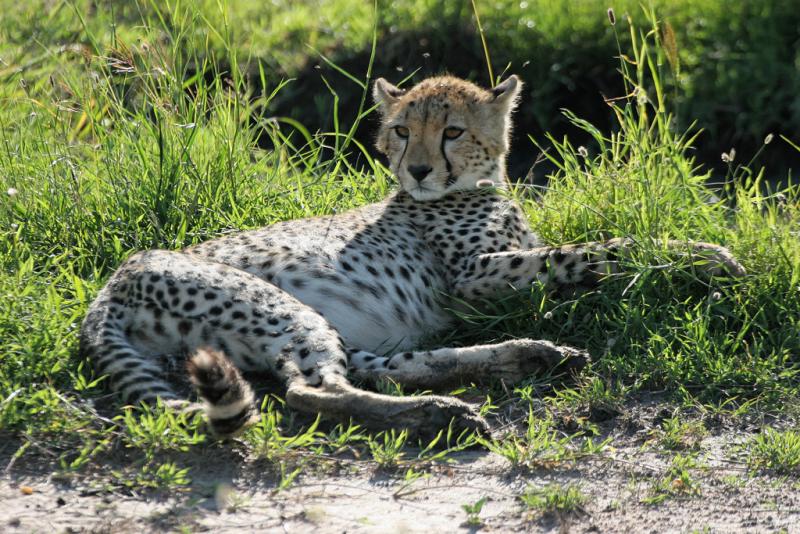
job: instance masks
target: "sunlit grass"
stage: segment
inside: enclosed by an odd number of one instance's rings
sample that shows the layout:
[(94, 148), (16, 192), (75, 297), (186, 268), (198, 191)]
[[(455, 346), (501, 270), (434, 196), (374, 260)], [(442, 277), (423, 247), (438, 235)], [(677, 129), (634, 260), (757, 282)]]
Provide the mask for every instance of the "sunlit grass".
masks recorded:
[(589, 501), (589, 497), (577, 486), (572, 485), (566, 486), (550, 485), (540, 489), (534, 488), (529, 488), (519, 497), (523, 504), (530, 510), (543, 514), (558, 514), (562, 516), (566, 516), (582, 512), (584, 505)]
[(768, 470), (783, 474), (800, 475), (800, 432), (794, 429), (784, 430), (778, 430), (771, 428), (766, 428), (762, 433), (750, 439), (744, 447), (747, 453), (747, 462), (753, 470)]

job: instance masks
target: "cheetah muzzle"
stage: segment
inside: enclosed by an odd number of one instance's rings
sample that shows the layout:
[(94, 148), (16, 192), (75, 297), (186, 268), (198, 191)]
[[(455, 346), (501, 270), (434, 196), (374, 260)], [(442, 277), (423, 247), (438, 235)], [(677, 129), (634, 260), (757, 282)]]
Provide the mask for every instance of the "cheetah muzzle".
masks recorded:
[[(387, 378), (412, 387), (438, 388), (448, 384), (494, 378), (515, 383), (537, 373), (577, 372), (589, 361), (585, 352), (544, 341), (518, 339), (493, 344), (422, 351), (415, 349), (423, 338), (450, 329), (456, 319), (448, 310), (459, 302), (490, 298), (540, 282), (557, 286), (590, 285), (621, 269), (621, 258), (636, 244), (624, 239), (554, 247), (542, 246), (531, 231), (519, 205), (506, 194), (505, 161), (513, 112), (522, 84), (515, 75), (489, 91), (453, 77), (430, 78), (405, 91), (379, 78), (373, 91), (382, 119), (376, 147), (386, 155), (401, 189), (383, 201), (341, 214), (286, 222), (205, 242), (181, 251), (153, 250), (134, 254), (117, 269), (91, 306), (81, 330), (81, 348), (126, 403), (180, 400), (167, 376), (169, 364), (190, 353), (188, 372), (196, 390), (205, 403), (211, 429), (222, 436), (236, 433), (259, 417), (251, 387), (241, 376), (246, 371), (267, 371), (285, 383), (287, 404), (294, 409), (357, 421), (373, 428), (407, 428), (419, 434), (432, 434), (445, 427), (486, 432), (488, 427), (470, 405), (453, 398), (430, 395), (407, 397), (387, 396), (355, 387), (347, 380), (348, 373), (368, 383)], [(723, 270), (736, 276), (745, 272), (725, 248), (703, 243), (668, 242), (677, 253), (698, 257), (697, 267), (713, 276)]]

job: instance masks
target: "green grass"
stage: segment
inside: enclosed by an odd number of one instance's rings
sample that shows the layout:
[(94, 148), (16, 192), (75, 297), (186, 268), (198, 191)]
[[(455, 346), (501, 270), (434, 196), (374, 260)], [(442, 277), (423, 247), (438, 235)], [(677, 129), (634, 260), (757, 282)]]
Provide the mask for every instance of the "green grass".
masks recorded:
[(479, 440), (486, 449), (505, 458), (512, 468), (529, 470), (557, 468), (585, 457), (601, 453), (607, 445), (607, 441), (597, 442), (591, 437), (586, 436), (587, 432), (583, 431), (567, 434), (555, 428), (553, 419), (539, 419), (530, 411), (522, 434), (513, 432), (498, 438)]
[(540, 489), (528, 488), (519, 498), (527, 509), (542, 514), (557, 514), (561, 517), (579, 513), (583, 511), (583, 506), (588, 502), (589, 498), (578, 486), (572, 485), (564, 486), (554, 485), (550, 485)]
[[(30, 5), (19, 2), (2, 21), (4, 70), (0, 74), (0, 347), (0, 437), (17, 448), (16, 461), (48, 461), (66, 478), (92, 473), (107, 459), (123, 460), (125, 467), (103, 475), (108, 488), (170, 487), (190, 484), (187, 456), (219, 446), (205, 438), (200, 420), (160, 407), (141, 413), (115, 407), (100, 378), (76, 356), (78, 328), (89, 303), (116, 266), (134, 251), (156, 247), (175, 249), (225, 233), (294, 218), (339, 212), (380, 199), (395, 185), (387, 171), (368, 154), (344, 121), (331, 132), (311, 133), (293, 120), (270, 116), (270, 102), (284, 91), (267, 73), (271, 66), (252, 57), (236, 17), (259, 20), (231, 7), (228, 20), (210, 5), (126, 8), (116, 12), (76, 10), (70, 3), (56, 3), (26, 25)], [(754, 166), (731, 169), (735, 179), (715, 193), (705, 187), (707, 175), (691, 158), (692, 135), (676, 133), (668, 104), (671, 92), (660, 83), (669, 67), (657, 34), (631, 30), (624, 74), (636, 97), (609, 108), (618, 122), (609, 134), (570, 114), (564, 116), (594, 140), (589, 149), (574, 146), (568, 139), (541, 139), (556, 170), (547, 189), (516, 188), (534, 229), (550, 244), (629, 236), (640, 244), (625, 273), (596, 290), (578, 295), (555, 295), (544, 287), (479, 305), (464, 317), (465, 326), (435, 344), (530, 336), (587, 348), (595, 360), (578, 385), (549, 387), (549, 381), (533, 379), (511, 391), (501, 388), (465, 388), (471, 400), (487, 398), (483, 411), (490, 415), (512, 405), (523, 414), (520, 431), (480, 442), (522, 468), (550, 467), (603, 451), (591, 423), (567, 432), (556, 423), (567, 412), (592, 422), (593, 414), (615, 412), (637, 393), (665, 389), (673, 402), (716, 410), (778, 412), (798, 394), (800, 332), (800, 188), (791, 185), (780, 191), (768, 191)], [(426, 464), (445, 459), (428, 443), (412, 443), (401, 433), (370, 434), (354, 426), (310, 421), (285, 410), (278, 400), (265, 403), (261, 420), (235, 443), (253, 460), (267, 463), (282, 489), (313, 464), (325, 467), (333, 457), (369, 458), (412, 483)], [(727, 244), (750, 272), (742, 280), (702, 279), (688, 261), (676, 261), (655, 240), (665, 238), (710, 241)], [(441, 435), (435, 446), (448, 452), (476, 445), (475, 436)], [(488, 13), (483, 20), (491, 48), (497, 28)], [(342, 20), (364, 25), (363, 13), (341, 12)], [(534, 415), (532, 404), (541, 400), (554, 417)], [(87, 43), (88, 49), (59, 48), (74, 42)], [(300, 31), (299, 42), (315, 41)], [(350, 165), (357, 154), (364, 168)], [(616, 30), (629, 31), (621, 19)]]
[[(29, 2), (4, 2), (0, 34), (0, 75), (34, 84), (52, 77), (55, 92), (63, 92), (64, 61), (81, 61), (84, 56), (124, 57), (143, 53), (162, 55), (177, 42), (179, 59), (186, 63), (188, 82), (196, 76), (213, 77), (214, 64), (231, 73), (243, 72), (252, 83), (261, 85), (262, 76), (272, 85), (285, 78), (299, 79), (278, 97), (281, 113), (328, 130), (334, 124), (333, 96), (320, 78), (321, 72), (335, 87), (348, 121), (353, 117), (362, 90), (326, 63), (328, 59), (349, 67), (359, 78), (371, 52), (373, 3), (359, 0), (314, 0), (261, 2), (254, 0), (229, 0), (222, 5), (213, 0), (203, 0), (189, 3), (115, 0), (98, 5), (88, 0), (33, 0)], [(719, 163), (719, 154), (736, 146), (741, 156), (756, 149), (769, 131), (797, 138), (800, 110), (795, 101), (800, 81), (794, 54), (799, 13), (793, 1), (729, 2), (722, 0), (651, 0), (647, 3), (669, 24), (676, 75), (666, 78), (681, 129), (695, 122), (706, 132), (699, 141), (706, 161)], [(609, 125), (600, 94), (617, 97), (621, 89), (616, 70), (617, 41), (605, 14), (608, 7), (616, 9), (617, 29), (626, 27), (628, 15), (639, 27), (648, 23), (638, 0), (495, 0), (477, 3), (497, 76), (507, 68), (526, 79), (526, 107), (517, 115), (527, 130), (577, 133), (558, 111), (566, 107)], [(486, 64), (470, 3), (430, 0), (379, 1), (378, 31), (381, 48), (374, 73), (399, 80), (419, 69), (418, 78), (444, 69), (488, 84)], [(790, 147), (777, 141), (766, 155), (784, 160)], [(618, 34), (626, 51), (630, 41), (624, 29)]]
[(462, 508), (467, 516), (466, 518), (465, 525), (472, 527), (482, 526), (483, 522), (480, 517), (480, 514), (484, 506), (488, 499), (487, 497), (483, 497), (471, 504), (462, 504)]
[(655, 442), (661, 447), (668, 450), (695, 450), (699, 447), (702, 440), (708, 435), (708, 431), (702, 421), (698, 420), (682, 420), (676, 415), (664, 420), (661, 424), (661, 428), (656, 429), (652, 432)]
[(768, 470), (783, 474), (790, 474), (795, 475), (800, 474), (800, 431), (794, 430), (776, 430), (772, 428), (765, 428), (762, 433), (752, 438), (744, 447), (747, 453), (747, 461), (752, 470)]
[(671, 460), (669, 465), (665, 471), (650, 487), (648, 495), (642, 499), (643, 504), (658, 505), (670, 498), (691, 498), (700, 494), (699, 485), (692, 473), (703, 467), (698, 461), (694, 455), (686, 455), (676, 454)]

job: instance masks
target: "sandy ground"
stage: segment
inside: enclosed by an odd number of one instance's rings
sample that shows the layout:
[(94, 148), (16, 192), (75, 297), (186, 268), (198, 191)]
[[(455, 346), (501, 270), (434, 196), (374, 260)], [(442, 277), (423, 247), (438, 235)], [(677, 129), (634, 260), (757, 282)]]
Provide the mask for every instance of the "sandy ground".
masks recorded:
[[(405, 485), (400, 474), (392, 475), (376, 470), (373, 463), (346, 459), (323, 471), (303, 473), (288, 490), (277, 491), (277, 478), (265, 464), (240, 458), (234, 451), (217, 448), (191, 460), (192, 485), (184, 491), (140, 494), (98, 491), (96, 483), (102, 468), (94, 476), (65, 481), (49, 473), (15, 464), (0, 480), (0, 532), (223, 532), (314, 532), (406, 533), (471, 532), (800, 532), (800, 478), (750, 475), (732, 448), (752, 432), (744, 427), (718, 429), (702, 441), (697, 456), (701, 466), (691, 471), (695, 491), (679, 493), (658, 504), (646, 504), (657, 481), (662, 480), (672, 454), (647, 446), (646, 429), (615, 423), (614, 447), (593, 458), (536, 470), (513, 470), (504, 458), (479, 450), (453, 454), (454, 463), (435, 467), (426, 477)], [(582, 510), (568, 515), (544, 514), (526, 509), (518, 497), (528, 487), (542, 487), (551, 484), (577, 484), (589, 498)], [(468, 524), (462, 505), (473, 503), (484, 497), (488, 498), (479, 516), (480, 524)]]

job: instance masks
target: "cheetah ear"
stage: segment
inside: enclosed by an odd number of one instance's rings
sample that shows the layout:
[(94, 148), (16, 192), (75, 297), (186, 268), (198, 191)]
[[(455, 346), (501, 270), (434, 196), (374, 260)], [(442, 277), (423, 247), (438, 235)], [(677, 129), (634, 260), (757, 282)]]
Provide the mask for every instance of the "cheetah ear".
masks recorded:
[(493, 96), (492, 104), (499, 107), (505, 115), (510, 113), (516, 106), (519, 94), (523, 85), (520, 79), (515, 75), (511, 75), (510, 77), (492, 89), (491, 92)]
[(384, 113), (404, 95), (406, 91), (395, 86), (390, 83), (383, 78), (380, 78), (375, 81), (373, 88), (373, 97), (375, 101), (379, 106), (382, 113)]

